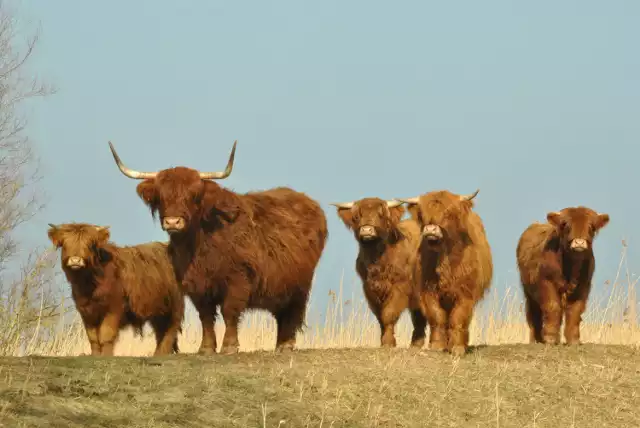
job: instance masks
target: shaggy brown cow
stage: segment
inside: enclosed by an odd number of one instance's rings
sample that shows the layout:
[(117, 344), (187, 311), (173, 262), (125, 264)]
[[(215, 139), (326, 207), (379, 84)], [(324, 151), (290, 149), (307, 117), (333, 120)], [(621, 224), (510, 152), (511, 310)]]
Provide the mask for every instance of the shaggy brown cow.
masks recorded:
[(491, 283), (493, 271), (492, 256), (483, 224), (480, 218), (473, 210), (473, 200), (480, 190), (469, 196), (459, 196), (446, 191), (434, 191), (421, 196), (405, 200), (414, 219), (420, 226), (422, 233), (422, 240), (415, 265), (414, 277), (420, 296), (421, 309), (428, 320), (430, 328), (430, 349), (438, 351), (448, 350), (454, 355), (461, 355), (466, 352), (469, 340), (469, 326), (475, 306), (484, 296)]
[(199, 312), (203, 333), (200, 354), (212, 355), (217, 347), (214, 329), (216, 309), (219, 304), (226, 327), (221, 352), (226, 354), (238, 352), (237, 328), (242, 313), (249, 308), (267, 309), (277, 320), (276, 350), (294, 349), (297, 332), (302, 328), (314, 273), (325, 245), (328, 234), (326, 217), (319, 204), (302, 193), (283, 187), (243, 194), (233, 192), (218, 185), (209, 179), (222, 179), (231, 175), (237, 142), (235, 142), (225, 172), (201, 172), (185, 167), (177, 167), (150, 173), (141, 173), (125, 167), (110, 144), (115, 161), (123, 174), (133, 179), (145, 179), (137, 187), (137, 193), (154, 215), (159, 212), (163, 230), (169, 233), (172, 258), (179, 280)]
[(370, 308), (381, 326), (381, 347), (396, 347), (396, 341), (394, 332), (397, 321), (405, 309), (410, 308), (414, 329), (410, 346), (421, 348), (425, 340), (426, 319), (421, 313), (415, 297), (413, 282), (413, 267), (420, 236), (420, 230), (416, 222), (411, 219), (400, 221), (405, 209), (400, 201), (387, 201), (377, 198), (365, 198), (358, 201), (336, 204), (331, 204), (337, 207), (337, 213), (348, 229), (352, 230), (359, 245), (359, 251), (356, 261), (356, 270), (363, 283), (363, 290)]
[(177, 335), (181, 330), (184, 308), (184, 298), (174, 274), (166, 243), (155, 242), (132, 246), (119, 247), (109, 241), (110, 233), (108, 227), (79, 223), (57, 225), (49, 224), (48, 237), (56, 247), (61, 249), (61, 260), (62, 268), (72, 289), (72, 297), (83, 321), (91, 347), (92, 355), (113, 355), (113, 348), (121, 329), (131, 325), (140, 336), (145, 322), (149, 321), (154, 330), (157, 344), (155, 355), (178, 353)]
[(600, 214), (586, 207), (570, 207), (557, 212), (547, 213), (547, 224), (533, 223), (524, 231), (519, 240), (516, 252), (519, 271), (526, 302), (526, 315), (530, 330), (530, 342), (556, 344), (560, 342), (560, 328), (564, 312), (565, 322), (564, 336), (568, 345), (580, 344), (580, 322), (590, 293), (592, 277), (595, 269), (595, 258), (593, 252), (593, 241), (599, 230), (609, 223), (609, 214)]

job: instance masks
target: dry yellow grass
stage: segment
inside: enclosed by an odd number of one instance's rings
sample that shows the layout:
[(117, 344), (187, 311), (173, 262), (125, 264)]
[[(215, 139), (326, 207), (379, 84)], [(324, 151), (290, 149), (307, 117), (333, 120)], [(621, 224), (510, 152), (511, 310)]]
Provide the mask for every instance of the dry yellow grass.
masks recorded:
[[(331, 291), (324, 321), (317, 321), (320, 317), (309, 314), (305, 331), (298, 334), (298, 347), (302, 349), (379, 347), (379, 328), (364, 300), (343, 299), (340, 286), (338, 293)], [(592, 298), (581, 329), (582, 341), (589, 343), (621, 345), (640, 345), (640, 327), (637, 321), (637, 304), (635, 296), (635, 281), (629, 280), (625, 288), (617, 281), (604, 285), (605, 289), (600, 298)], [(480, 304), (475, 312), (470, 334), (472, 345), (493, 345), (527, 343), (530, 334), (524, 317), (523, 302), (518, 290), (507, 288), (504, 293), (494, 288)], [(77, 317), (70, 323), (62, 325), (56, 335), (50, 338), (34, 337), (28, 348), (7, 353), (15, 356), (33, 354), (55, 356), (73, 356), (89, 352), (89, 345), (82, 326)], [(275, 346), (276, 322), (270, 314), (260, 311), (248, 312), (242, 322), (239, 333), (240, 351), (272, 350)], [(151, 356), (156, 344), (148, 327), (142, 340), (129, 330), (123, 330), (115, 350), (117, 356)], [(187, 301), (187, 311), (179, 344), (182, 353), (195, 353), (200, 345), (201, 335), (201, 326), (194, 308)], [(412, 328), (408, 313), (404, 313), (395, 332), (399, 347), (408, 347)], [(220, 317), (216, 327), (219, 348), (224, 332), (224, 324)]]

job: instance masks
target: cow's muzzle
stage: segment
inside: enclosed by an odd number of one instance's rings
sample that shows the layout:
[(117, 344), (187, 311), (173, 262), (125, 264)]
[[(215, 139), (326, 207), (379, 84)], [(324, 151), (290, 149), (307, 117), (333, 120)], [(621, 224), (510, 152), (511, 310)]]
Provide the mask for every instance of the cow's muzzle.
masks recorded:
[(437, 225), (429, 224), (423, 227), (422, 231), (422, 235), (427, 241), (435, 243), (440, 241), (443, 237), (443, 233), (441, 228)]
[(76, 256), (72, 256), (68, 258), (66, 263), (67, 267), (73, 270), (77, 270), (85, 267), (86, 265), (84, 259), (81, 257)]
[(364, 226), (360, 227), (358, 234), (360, 239), (364, 241), (369, 241), (377, 238), (377, 234), (374, 226), (366, 225)]
[(588, 243), (586, 239), (578, 238), (571, 240), (570, 247), (570, 249), (575, 252), (582, 252), (588, 250)]
[(163, 217), (162, 222), (162, 229), (170, 234), (182, 231), (185, 227), (186, 223), (184, 217)]

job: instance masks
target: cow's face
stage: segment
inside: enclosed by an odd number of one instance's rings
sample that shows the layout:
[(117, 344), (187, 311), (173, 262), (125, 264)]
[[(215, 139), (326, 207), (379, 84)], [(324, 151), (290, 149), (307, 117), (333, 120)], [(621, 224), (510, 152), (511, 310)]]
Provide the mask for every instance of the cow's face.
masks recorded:
[[(172, 235), (183, 233), (198, 225), (201, 219), (216, 212), (213, 202), (219, 186), (209, 180), (216, 179), (224, 179), (230, 175), (233, 167), (237, 140), (233, 146), (225, 171), (215, 172), (201, 172), (190, 168), (178, 167), (167, 169), (157, 172), (142, 172), (126, 167), (117, 154), (113, 145), (109, 143), (115, 162), (122, 173), (129, 178), (144, 180), (137, 187), (137, 192), (140, 197), (151, 210), (153, 216), (159, 214), (163, 230)], [(230, 205), (229, 201), (224, 201), (220, 205), (226, 208)], [(209, 208), (206, 213), (203, 209), (203, 204)]]
[(338, 215), (346, 226), (353, 231), (355, 238), (361, 243), (365, 244), (380, 241), (387, 241), (395, 232), (398, 224), (405, 210), (400, 201), (387, 201), (377, 198), (365, 198), (358, 201), (340, 204), (333, 204), (337, 209)]
[(199, 175), (198, 171), (182, 167), (177, 167), (160, 171), (155, 178), (146, 179), (137, 186), (137, 192), (139, 196), (151, 210), (153, 216), (159, 215), (162, 229), (171, 235), (183, 233), (201, 218), (201, 202), (203, 197), (205, 184)]
[(584, 207), (570, 207), (557, 212), (551, 212), (547, 214), (547, 221), (555, 227), (560, 237), (561, 246), (565, 249), (576, 255), (585, 254), (589, 254), (592, 250), (593, 241), (599, 231), (609, 223), (609, 215), (604, 213), (600, 214), (591, 209)]
[(62, 266), (73, 271), (79, 271), (92, 268), (111, 259), (111, 255), (102, 247), (109, 241), (110, 233), (107, 226), (101, 226), (86, 224), (64, 224), (59, 226), (51, 225), (47, 235), (55, 247), (61, 248), (61, 256)]
[(422, 240), (431, 248), (437, 249), (450, 240), (458, 238), (462, 232), (466, 231), (467, 218), (473, 207), (473, 198), (477, 195), (477, 191), (471, 195), (457, 195), (447, 191), (436, 191), (414, 198), (402, 200), (407, 203), (409, 211), (413, 219), (417, 222), (421, 229)]

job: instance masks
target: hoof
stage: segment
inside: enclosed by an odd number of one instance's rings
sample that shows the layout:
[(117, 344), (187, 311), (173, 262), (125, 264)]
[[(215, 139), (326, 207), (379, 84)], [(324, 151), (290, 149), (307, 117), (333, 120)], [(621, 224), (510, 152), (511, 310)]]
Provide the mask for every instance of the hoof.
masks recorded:
[(430, 344), (428, 350), (434, 352), (444, 352), (447, 350), (445, 345), (440, 344)]
[(211, 356), (215, 355), (215, 350), (211, 348), (200, 348), (198, 352), (197, 353), (198, 355), (207, 356)]
[(417, 339), (419, 340), (412, 341), (412, 342), (410, 346), (411, 348), (422, 349), (425, 343), (425, 340), (423, 339)]
[(287, 342), (287, 343), (280, 344), (276, 346), (276, 352), (289, 352), (294, 351), (295, 347), (295, 343), (291, 342)]
[(451, 350), (451, 354), (454, 356), (458, 357), (463, 356), (466, 352), (466, 348), (467, 347), (458, 345), (459, 346), (453, 346)]
[(390, 349), (397, 347), (395, 343), (382, 343), (381, 346), (381, 348)]
[(552, 336), (545, 336), (543, 339), (543, 343), (546, 345), (552, 346), (557, 345), (559, 341), (558, 340), (556, 337)]
[(236, 344), (236, 346), (228, 345), (230, 346), (223, 346), (220, 351), (220, 354), (225, 355), (230, 355), (235, 354), (239, 352), (239, 348)]

